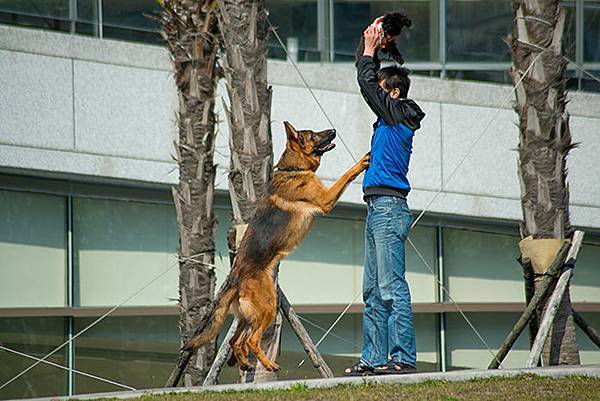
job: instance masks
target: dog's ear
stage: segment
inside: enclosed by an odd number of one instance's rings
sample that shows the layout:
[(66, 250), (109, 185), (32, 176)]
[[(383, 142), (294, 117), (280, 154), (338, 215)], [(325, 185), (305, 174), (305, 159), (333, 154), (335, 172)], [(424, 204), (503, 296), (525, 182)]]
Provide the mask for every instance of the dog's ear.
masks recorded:
[(291, 139), (291, 140), (298, 141), (298, 137), (299, 137), (298, 133), (294, 127), (288, 121), (284, 121), (283, 123), (285, 128), (288, 140)]

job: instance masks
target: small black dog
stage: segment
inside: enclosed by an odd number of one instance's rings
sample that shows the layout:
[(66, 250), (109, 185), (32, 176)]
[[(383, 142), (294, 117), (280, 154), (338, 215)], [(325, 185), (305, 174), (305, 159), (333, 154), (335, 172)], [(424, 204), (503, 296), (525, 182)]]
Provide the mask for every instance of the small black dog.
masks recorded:
[[(390, 61), (394, 61), (400, 64), (404, 64), (404, 60), (394, 39), (402, 33), (403, 28), (409, 28), (412, 26), (412, 22), (407, 15), (400, 11), (386, 13), (378, 22), (377, 19), (375, 23), (380, 24), (383, 31), (383, 39), (374, 57), (377, 62), (383, 60)], [(357, 64), (364, 51), (364, 37), (361, 35), (360, 41), (357, 47), (355, 57)]]

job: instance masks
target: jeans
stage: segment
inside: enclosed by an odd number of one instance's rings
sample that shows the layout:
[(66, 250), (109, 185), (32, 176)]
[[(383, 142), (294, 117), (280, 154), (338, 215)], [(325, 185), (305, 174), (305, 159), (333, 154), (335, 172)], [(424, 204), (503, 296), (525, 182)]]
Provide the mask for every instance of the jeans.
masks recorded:
[(367, 197), (368, 210), (365, 231), (365, 261), (363, 285), (363, 299), (365, 306), (363, 318), (363, 345), (361, 361), (370, 366), (380, 366), (388, 363), (388, 354), (393, 362), (416, 366), (416, 345), (409, 286), (405, 277), (405, 244), (413, 219), (405, 198), (379, 195)]

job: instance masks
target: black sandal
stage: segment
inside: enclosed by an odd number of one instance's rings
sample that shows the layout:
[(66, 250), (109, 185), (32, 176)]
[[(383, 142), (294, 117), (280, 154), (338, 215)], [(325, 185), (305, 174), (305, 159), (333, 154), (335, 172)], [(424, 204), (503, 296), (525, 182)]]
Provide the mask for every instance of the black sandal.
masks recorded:
[(393, 361), (389, 361), (386, 365), (374, 368), (374, 372), (379, 375), (394, 374), (407, 374), (416, 373), (416, 369), (414, 366), (402, 363), (398, 363)]
[(365, 376), (372, 375), (373, 373), (373, 368), (365, 364), (361, 361), (358, 362), (344, 371), (344, 375), (347, 376)]

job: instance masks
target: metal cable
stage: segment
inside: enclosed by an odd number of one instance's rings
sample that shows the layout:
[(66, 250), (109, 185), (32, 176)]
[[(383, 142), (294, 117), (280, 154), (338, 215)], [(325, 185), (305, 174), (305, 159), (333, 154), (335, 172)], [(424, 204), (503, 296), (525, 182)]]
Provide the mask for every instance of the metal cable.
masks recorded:
[(134, 391), (138, 390), (136, 388), (114, 381), (91, 374), (81, 371), (75, 369), (71, 369), (63, 365), (62, 365), (35, 357), (31, 355), (0, 345), (0, 349), (4, 350), (11, 353), (27, 358), (41, 362), (48, 365), (62, 369), (66, 371), (71, 371), (77, 374), (94, 379), (110, 384), (130, 390)]
[[(327, 330), (327, 329), (304, 317), (298, 314), (298, 318), (303, 321), (304, 321), (310, 325), (324, 332), (328, 331)], [(331, 333), (331, 336), (341, 341), (358, 348), (358, 344), (352, 341), (338, 335), (334, 333)]]
[(600, 78), (599, 78), (587, 71), (577, 64), (565, 56), (562, 57), (568, 62), (571, 63), (574, 67), (582, 72), (597, 82), (600, 83)]

